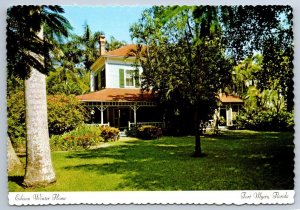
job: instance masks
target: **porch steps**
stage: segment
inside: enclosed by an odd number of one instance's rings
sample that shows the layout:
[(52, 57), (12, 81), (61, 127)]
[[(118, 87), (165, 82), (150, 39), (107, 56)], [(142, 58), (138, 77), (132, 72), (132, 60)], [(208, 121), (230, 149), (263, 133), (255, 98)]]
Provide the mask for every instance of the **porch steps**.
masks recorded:
[(120, 131), (120, 137), (126, 137), (127, 136), (125, 132), (126, 131)]

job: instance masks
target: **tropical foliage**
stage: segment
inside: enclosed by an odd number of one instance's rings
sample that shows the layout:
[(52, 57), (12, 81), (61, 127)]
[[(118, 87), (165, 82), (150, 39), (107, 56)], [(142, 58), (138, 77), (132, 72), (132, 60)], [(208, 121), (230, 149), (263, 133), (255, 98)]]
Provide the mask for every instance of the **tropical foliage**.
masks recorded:
[(258, 130), (272, 130), (276, 131), (281, 130), (293, 130), (294, 125), (293, 121), (294, 113), (287, 111), (287, 105), (283, 95), (279, 87), (279, 80), (274, 78), (272, 85), (265, 86), (265, 88), (259, 88), (261, 83), (260, 79), (257, 75), (261, 74), (263, 70), (264, 60), (262, 55), (258, 54), (251, 58), (247, 58), (233, 69), (235, 70), (234, 81), (238, 91), (244, 100), (244, 104), (243, 109), (237, 119), (237, 123), (240, 128), (244, 128)]
[(14, 77), (25, 79), (26, 129), (26, 171), (23, 185), (29, 187), (35, 187), (41, 185), (46, 185), (56, 181), (56, 177), (52, 165), (49, 141), (49, 135), (47, 121), (46, 81), (45, 76), (51, 70), (51, 53), (55, 48), (54, 37), (68, 36), (68, 31), (71, 27), (68, 21), (61, 15), (64, 11), (60, 6), (15, 6), (7, 9), (7, 62), (8, 78)]
[[(140, 45), (138, 52), (139, 58), (138, 62), (143, 68), (142, 89), (152, 89), (162, 106), (168, 107), (168, 112), (180, 121), (189, 122), (194, 121), (194, 131), (198, 130), (199, 121), (208, 119), (216, 106), (215, 99), (219, 91), (239, 94), (245, 101), (245, 110), (251, 110), (260, 107), (259, 111), (265, 110), (277, 113), (284, 110), (292, 114), (293, 106), (293, 42), (292, 19), (292, 8), (288, 6), (244, 6), (178, 6), (160, 7), (156, 6), (144, 11), (140, 20), (131, 27), (132, 38)], [(199, 152), (199, 133), (196, 132), (196, 147)], [(190, 115), (196, 118), (189, 117), (183, 118)], [(179, 127), (172, 130), (182, 129)]]
[[(100, 54), (99, 46), (100, 48), (100, 36), (104, 35), (104, 32), (100, 31), (92, 32), (89, 25), (86, 22), (83, 27), (84, 32), (82, 36), (78, 35), (72, 35), (66, 40), (57, 43), (58, 46), (53, 54), (52, 61), (53, 59), (53, 66), (54, 70), (50, 73), (47, 79), (47, 90), (48, 94), (64, 94), (68, 95), (73, 94), (78, 95), (86, 93), (90, 90), (89, 84), (90, 80), (90, 67), (96, 60)], [(110, 41), (106, 43), (105, 49), (113, 50), (125, 45), (127, 43), (124, 41), (120, 41), (111, 36)]]
[[(48, 104), (48, 119), (49, 135), (55, 135), (62, 134), (65, 132), (75, 129), (79, 125), (83, 123), (86, 115), (85, 110), (78, 100), (72, 95), (68, 96), (64, 95), (49, 95), (47, 100)], [(26, 143), (25, 138), (26, 129), (25, 124), (25, 113), (24, 92), (20, 91), (16, 93), (11, 95), (7, 97), (8, 115), (8, 134), (15, 148), (24, 148)]]
[[(247, 57), (252, 57), (254, 52), (260, 52), (263, 56), (261, 70), (255, 75), (257, 80), (257, 86), (260, 90), (269, 89), (274, 89), (280, 92), (285, 102), (287, 110), (291, 112), (294, 106), (293, 97), (293, 53), (293, 11), (292, 7), (288, 6), (220, 6), (222, 16), (221, 17), (224, 28), (224, 38), (228, 44), (227, 53), (234, 57), (237, 63), (243, 60)], [(276, 85), (274, 88), (274, 81)]]
[[(54, 38), (68, 35), (68, 31), (71, 27), (68, 21), (62, 16), (59, 14), (65, 12), (60, 6), (15, 6), (9, 8), (7, 12), (7, 63), (8, 75), (14, 75), (21, 78), (27, 78), (29, 75), (31, 66), (37, 69), (42, 73), (47, 74), (51, 68), (51, 52), (55, 49)], [(45, 37), (42, 41), (37, 34), (41, 29), (42, 25), (44, 25)], [(35, 55), (43, 55), (45, 58), (45, 65), (39, 61)]]

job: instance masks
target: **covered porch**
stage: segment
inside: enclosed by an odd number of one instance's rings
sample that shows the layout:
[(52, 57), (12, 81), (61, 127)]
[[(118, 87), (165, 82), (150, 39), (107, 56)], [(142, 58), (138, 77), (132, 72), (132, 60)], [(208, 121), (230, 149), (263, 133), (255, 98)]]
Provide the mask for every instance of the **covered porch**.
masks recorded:
[(158, 109), (157, 104), (153, 100), (153, 96), (149, 93), (142, 93), (140, 89), (103, 89), (102, 90), (83, 95), (77, 97), (84, 105), (87, 109), (90, 115), (90, 124), (108, 125), (110, 126), (119, 128), (120, 130), (129, 129), (135, 125), (150, 124), (162, 127), (164, 126), (162, 114), (160, 110)]

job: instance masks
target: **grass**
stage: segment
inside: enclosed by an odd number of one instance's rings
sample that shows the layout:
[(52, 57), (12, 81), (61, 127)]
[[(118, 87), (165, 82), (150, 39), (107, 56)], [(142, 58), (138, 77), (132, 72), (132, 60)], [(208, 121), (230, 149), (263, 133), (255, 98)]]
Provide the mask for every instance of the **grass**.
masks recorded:
[(146, 141), (130, 138), (124, 138), (117, 142), (109, 143), (108, 147), (103, 147), (91, 150), (71, 152), (53, 152), (52, 157), (57, 179), (56, 183), (43, 188), (33, 189), (25, 189), (21, 187), (22, 176), (9, 176), (9, 191), (120, 191), (127, 190), (131, 191), (142, 190), (265, 190), (294, 189), (293, 173), (294, 165), (294, 154), (293, 133), (283, 132), (226, 131), (220, 136), (202, 137), (202, 149), (206, 156), (201, 158), (191, 157), (194, 147), (194, 137), (163, 137), (158, 140)]

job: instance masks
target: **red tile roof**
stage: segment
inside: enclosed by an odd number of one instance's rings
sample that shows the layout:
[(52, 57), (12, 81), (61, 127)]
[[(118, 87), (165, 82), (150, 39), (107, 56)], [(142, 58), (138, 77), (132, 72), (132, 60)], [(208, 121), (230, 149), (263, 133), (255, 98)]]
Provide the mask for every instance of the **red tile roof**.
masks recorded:
[(233, 95), (229, 95), (221, 94), (220, 97), (220, 101), (223, 103), (243, 103), (243, 101), (239, 96)]
[(117, 49), (110, 51), (105, 53), (104, 56), (120, 56), (125, 57), (131, 55), (129, 54), (133, 54), (132, 52), (136, 51), (137, 47), (135, 44), (129, 44), (131, 45), (126, 45)]
[(75, 97), (81, 101), (118, 101), (122, 102), (129, 101), (150, 101), (153, 99), (152, 95), (148, 92), (141, 92), (141, 89), (136, 89), (116, 88), (107, 88), (99, 91), (93, 92), (86, 94), (77, 96)]
[(138, 47), (138, 45), (134, 44), (128, 44), (130, 45), (126, 45), (117, 49), (107, 52), (102, 56), (107, 57), (126, 57), (135, 56), (135, 52), (137, 51)]

